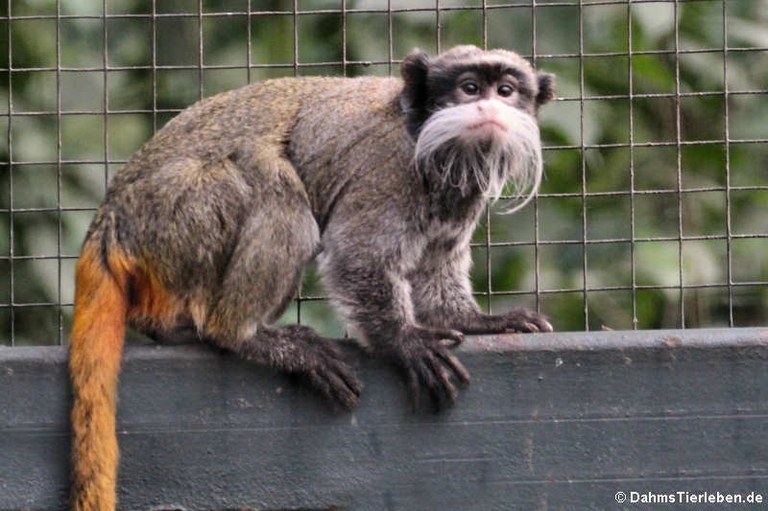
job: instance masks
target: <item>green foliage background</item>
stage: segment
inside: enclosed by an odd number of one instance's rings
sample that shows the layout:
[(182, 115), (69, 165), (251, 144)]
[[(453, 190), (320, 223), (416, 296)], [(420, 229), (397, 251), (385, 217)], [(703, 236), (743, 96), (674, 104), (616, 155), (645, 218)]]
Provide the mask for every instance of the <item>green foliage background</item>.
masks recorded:
[[(397, 66), (389, 64), (417, 46), (431, 52), (465, 42), (483, 46), (511, 48), (533, 58), (538, 67), (557, 74), (559, 99), (541, 112), (547, 175), (537, 203), (512, 216), (489, 215), (476, 234), (474, 282), (478, 291), (499, 293), (478, 297), (484, 307), (499, 311), (518, 303), (540, 308), (562, 330), (764, 325), (768, 305), (768, 106), (768, 2), (712, 0), (619, 4), (537, 1), (535, 10), (528, 1), (490, 2), (486, 17), (479, 1), (443, 1), (438, 15), (433, 1), (392, 1), (393, 15), (386, 14), (387, 1), (346, 1), (343, 15), (340, 0), (299, 1), (296, 14), (291, 0), (251, 1), (249, 18), (247, 0), (205, 0), (201, 18), (194, 1), (157, 0), (155, 22), (150, 0), (106, 0), (106, 23), (102, 3), (85, 0), (13, 0), (0, 9), (0, 344), (44, 344), (65, 342), (71, 308), (74, 260), (85, 230), (109, 178), (135, 150), (180, 109), (205, 96), (265, 78), (298, 74), (397, 74)], [(333, 335), (343, 330), (324, 301), (316, 274), (310, 270), (303, 287), (301, 307), (294, 306), (282, 321), (301, 320)]]

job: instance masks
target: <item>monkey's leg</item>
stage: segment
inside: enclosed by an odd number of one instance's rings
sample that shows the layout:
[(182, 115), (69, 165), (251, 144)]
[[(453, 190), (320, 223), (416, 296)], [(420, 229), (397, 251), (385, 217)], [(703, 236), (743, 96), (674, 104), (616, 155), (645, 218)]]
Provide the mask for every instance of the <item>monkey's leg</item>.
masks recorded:
[(384, 242), (363, 253), (364, 247), (337, 249), (330, 237), (321, 257), (321, 268), (325, 285), (339, 308), (347, 317), (356, 335), (360, 334), (376, 354), (389, 360), (403, 372), (409, 389), (413, 405), (417, 407), (422, 389), (428, 393), (437, 409), (452, 405), (458, 396), (457, 384), (468, 384), (469, 374), (456, 356), (450, 352), (450, 346), (463, 341), (461, 332), (444, 328), (430, 328), (419, 325), (414, 317), (409, 285), (395, 261), (399, 260), (399, 248)]
[(279, 327), (270, 325), (284, 310), (297, 289), (304, 267), (313, 257), (317, 249), (319, 236), (318, 228), (304, 196), (292, 189), (287, 188), (273, 194), (266, 189), (260, 192), (263, 196), (254, 199), (255, 209), (244, 221), (212, 311), (206, 323), (205, 336), (218, 345), (230, 350), (244, 358), (285, 372), (299, 375), (325, 396), (347, 408), (356, 406), (362, 386), (352, 370), (344, 361), (334, 340), (322, 337), (306, 326)]
[(514, 309), (502, 315), (491, 315), (482, 313), (474, 300), (469, 275), (469, 269), (471, 265), (469, 245), (467, 243), (460, 247), (438, 253), (427, 253), (418, 269), (410, 275), (414, 305), (417, 317), (421, 323), (435, 327), (456, 329), (466, 334), (488, 334), (510, 332), (552, 332), (552, 326), (546, 319), (537, 313), (521, 308)]

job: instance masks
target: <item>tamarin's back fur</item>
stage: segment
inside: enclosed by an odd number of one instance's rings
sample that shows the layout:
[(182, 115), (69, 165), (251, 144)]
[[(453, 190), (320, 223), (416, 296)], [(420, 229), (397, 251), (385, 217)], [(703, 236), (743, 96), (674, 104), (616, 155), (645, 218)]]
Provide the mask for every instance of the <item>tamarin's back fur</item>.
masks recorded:
[[(469, 375), (444, 341), (461, 342), (464, 333), (551, 330), (551, 325), (538, 315), (521, 309), (497, 316), (483, 314), (473, 300), (468, 276), (471, 232), (488, 199), (507, 178), (538, 184), (542, 164), (535, 113), (553, 94), (551, 75), (537, 73), (515, 53), (460, 46), (433, 59), (418, 51), (403, 60), (402, 78), (287, 78), (251, 85), (200, 101), (174, 118), (137, 152), (116, 175), (88, 231), (77, 266), (74, 321), (70, 342), (70, 370), (73, 393), (73, 509), (80, 511), (108, 511), (115, 508), (118, 453), (115, 429), (118, 372), (127, 325), (159, 340), (184, 335), (210, 342), (253, 362), (298, 375), (332, 401), (348, 409), (356, 406), (362, 385), (333, 342), (303, 325), (274, 326), (296, 292), (304, 267), (317, 256), (325, 288), (355, 334), (377, 353), (402, 369), (415, 403), (424, 388), (437, 408), (455, 402), (458, 383), (468, 383)], [(419, 155), (417, 141), (427, 148)]]

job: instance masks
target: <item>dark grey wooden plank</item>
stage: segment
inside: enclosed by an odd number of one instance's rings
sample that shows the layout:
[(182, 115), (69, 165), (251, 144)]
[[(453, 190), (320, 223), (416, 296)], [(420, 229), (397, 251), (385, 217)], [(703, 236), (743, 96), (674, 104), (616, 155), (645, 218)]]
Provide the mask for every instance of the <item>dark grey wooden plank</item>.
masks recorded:
[[(613, 499), (617, 491), (673, 494), (678, 491), (768, 495), (768, 331), (757, 329), (670, 332), (612, 332), (471, 338), (458, 351), (474, 377), (456, 407), (443, 413), (410, 412), (402, 385), (392, 370), (355, 353), (366, 388), (360, 407), (353, 413), (335, 413), (311, 393), (280, 374), (251, 366), (203, 346), (130, 346), (126, 350), (120, 393), (119, 432), (122, 448), (120, 503), (125, 510), (176, 505), (188, 509), (440, 509), (621, 509)], [(68, 462), (68, 392), (64, 348), (0, 348), (0, 509), (61, 509), (66, 500)]]

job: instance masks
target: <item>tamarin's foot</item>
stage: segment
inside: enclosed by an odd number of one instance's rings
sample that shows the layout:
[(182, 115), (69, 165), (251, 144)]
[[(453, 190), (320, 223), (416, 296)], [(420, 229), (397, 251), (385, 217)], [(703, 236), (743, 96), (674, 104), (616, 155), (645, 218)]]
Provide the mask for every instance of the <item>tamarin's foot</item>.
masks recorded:
[(297, 377), (306, 382), (328, 399), (346, 409), (352, 409), (357, 405), (363, 386), (350, 365), (346, 363), (336, 340), (323, 337), (310, 328), (302, 325), (292, 325), (283, 327), (262, 326), (254, 338), (240, 346), (239, 353), (244, 359), (267, 364), (276, 369)]
[(330, 400), (346, 409), (350, 410), (356, 407), (363, 388), (362, 384), (351, 367), (343, 360), (335, 340), (318, 337), (313, 344), (312, 348), (306, 352), (306, 359), (307, 367), (298, 375), (307, 380), (310, 385)]
[(457, 357), (450, 352), (449, 348), (463, 342), (463, 334), (454, 330), (442, 330), (417, 327), (407, 327), (395, 342), (391, 343), (386, 354), (405, 374), (413, 407), (417, 409), (422, 388), (428, 392), (436, 411), (454, 404), (458, 396), (458, 390), (455, 382), (466, 385), (470, 380), (469, 374)]

